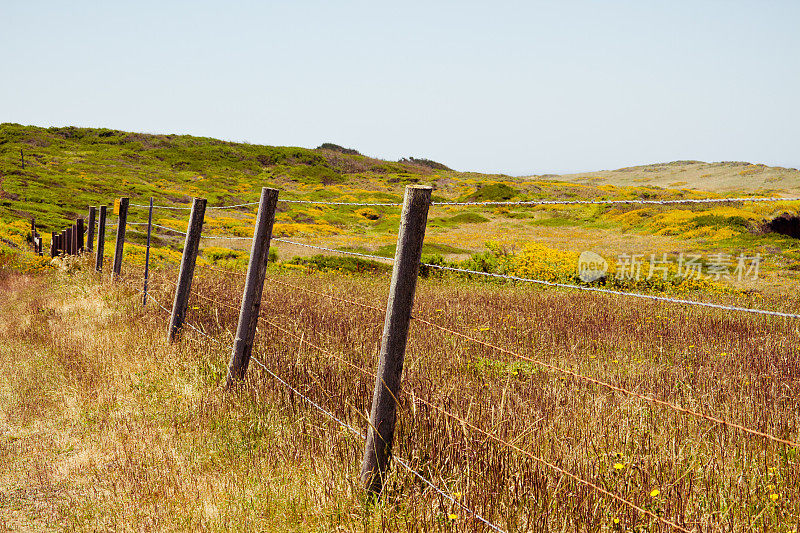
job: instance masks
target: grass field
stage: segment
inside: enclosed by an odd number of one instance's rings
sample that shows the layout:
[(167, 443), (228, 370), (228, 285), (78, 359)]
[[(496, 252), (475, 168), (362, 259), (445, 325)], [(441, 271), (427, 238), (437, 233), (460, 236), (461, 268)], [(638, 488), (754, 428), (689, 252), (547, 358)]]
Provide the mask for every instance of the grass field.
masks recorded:
[[(51, 263), (28, 252), (29, 219), (35, 216), (44, 234), (70, 222), (88, 206), (110, 203), (124, 192), (135, 202), (184, 207), (195, 194), (215, 205), (254, 202), (262, 186), (278, 187), (284, 199), (399, 203), (406, 183), (432, 184), (435, 201), (707, 198), (722, 194), (790, 194), (798, 190), (800, 172), (748, 164), (680, 162), (585, 175), (516, 178), (457, 172), (426, 161), (387, 162), (337, 150), (255, 146), (184, 136), (150, 135), (86, 128), (36, 128), (5, 124), (0, 126), (0, 501), (0, 530), (488, 531), (469, 509), (506, 531), (669, 531), (668, 520), (679, 530), (797, 532), (800, 519), (800, 465), (797, 446), (748, 433), (747, 429), (797, 443), (800, 438), (800, 349), (796, 320), (528, 285), (491, 282), (424, 271), (417, 292), (402, 389), (395, 455), (448, 494), (444, 497), (396, 462), (381, 501), (368, 501), (358, 480), (363, 441), (315, 409), (258, 365), (251, 363), (245, 385), (228, 393), (221, 389), (236, 325), (248, 240), (203, 240), (189, 311), (190, 328), (178, 345), (165, 342), (168, 315), (156, 305), (140, 306), (144, 235), (130, 232), (120, 283), (91, 273), (89, 257)], [(800, 202), (678, 206), (640, 205), (432, 206), (423, 254), (426, 261), (564, 283), (578, 283), (576, 263), (581, 250), (597, 251), (610, 261), (612, 275), (595, 286), (800, 314), (800, 245), (796, 239), (764, 231), (763, 223), (784, 212), (796, 212)], [(254, 356), (290, 385), (361, 432), (366, 428), (389, 280), (387, 264), (318, 254), (301, 246), (275, 243)], [(382, 256), (393, 256), (399, 218), (397, 206), (341, 206), (279, 203), (274, 235), (299, 242)], [(701, 254), (705, 268), (712, 253), (762, 255), (762, 273), (756, 280), (616, 280), (614, 258), (622, 254)], [(170, 308), (183, 237), (159, 230), (153, 253), (152, 298)], [(207, 212), (204, 235), (251, 237), (253, 207)], [(186, 212), (160, 209), (154, 222), (180, 231), (186, 228)], [(130, 221), (143, 222), (147, 211), (134, 207)], [(726, 420), (715, 424), (697, 413)]]
[[(484, 530), (480, 523), (395, 465), (382, 504), (369, 506), (361, 493), (357, 474), (363, 442), (314, 410), (252, 363), (246, 386), (232, 394), (221, 391), (242, 285), (240, 277), (203, 268), (198, 272), (188, 320), (221, 343), (212, 342), (189, 330), (180, 345), (165, 344), (166, 314), (153, 305), (143, 311), (138, 292), (94, 279), (84, 271), (48, 276), (5, 275), (2, 289), (10, 297), (2, 312), (2, 423), (0, 482), (3, 527), (10, 528), (93, 530), (99, 529), (326, 530)], [(684, 527), (701, 531), (795, 531), (800, 514), (798, 450), (632, 398), (493, 350), (414, 321), (409, 344), (395, 453), (470, 508), (509, 531), (659, 531), (667, 527), (531, 459), (534, 455)], [(414, 314), (454, 331), (501, 346), (528, 357), (784, 438), (798, 438), (798, 353), (795, 324), (789, 321), (554, 291), (430, 279), (420, 285)], [(381, 312), (343, 304), (299, 289), (309, 289), (383, 307), (388, 277), (290, 273), (271, 267), (256, 356), (290, 384), (360, 430), (364, 429), (383, 317)], [(153, 280), (155, 299), (168, 305), (175, 271), (163, 271)], [(473, 426), (525, 451), (516, 452)], [(130, 283), (141, 274), (130, 269)]]

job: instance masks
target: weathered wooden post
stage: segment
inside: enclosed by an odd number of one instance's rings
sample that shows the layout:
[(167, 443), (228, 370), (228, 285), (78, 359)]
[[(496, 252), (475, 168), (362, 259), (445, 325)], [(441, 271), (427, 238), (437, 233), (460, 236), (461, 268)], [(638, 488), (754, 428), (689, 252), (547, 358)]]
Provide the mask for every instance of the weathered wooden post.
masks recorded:
[(95, 234), (96, 214), (96, 206), (90, 206), (89, 209), (88, 226), (86, 244), (86, 251), (90, 253), (94, 250), (94, 238)]
[(56, 232), (51, 232), (51, 243), (50, 252), (51, 258), (55, 258), (57, 254), (57, 236)]
[(73, 253), (72, 248), (73, 234), (74, 232), (72, 227), (68, 227), (66, 230), (65, 241), (65, 254), (70, 255)]
[(113, 262), (112, 279), (115, 277), (120, 275), (122, 262), (123, 258), (127, 216), (129, 202), (129, 198), (124, 197), (119, 199), (119, 212), (116, 243), (115, 252)]
[(239, 320), (230, 360), (226, 388), (232, 387), (234, 382), (243, 378), (248, 366), (252, 350), (255, 333), (259, 315), (275, 213), (279, 191), (275, 189), (262, 188), (256, 224), (253, 239), (250, 258), (240, 311)]
[(102, 271), (104, 255), (105, 238), (107, 207), (106, 205), (101, 205), (99, 212), (97, 244), (97, 249), (95, 263), (95, 269), (98, 273)]
[(146, 306), (147, 301), (147, 297), (149, 274), (149, 265), (151, 241), (152, 224), (153, 206), (153, 197), (150, 198), (148, 220), (147, 239), (146, 256), (144, 276), (143, 299), (143, 306)]
[(79, 253), (78, 244), (78, 228), (77, 223), (72, 225), (72, 230), (71, 253), (75, 255)]
[(184, 321), (190, 293), (193, 274), (196, 262), (207, 200), (200, 198), (195, 198), (193, 204), (187, 230), (180, 271), (168, 332), (168, 342), (173, 342), (177, 339)]
[(78, 218), (76, 226), (76, 232), (77, 236), (76, 241), (76, 252), (81, 254), (84, 250), (84, 240), (85, 232), (84, 223), (84, 219)]
[(361, 472), (361, 477), (368, 491), (375, 495), (380, 494), (390, 458), (397, 413), (396, 400), (399, 393), (409, 326), (411, 316), (432, 188), (420, 186), (407, 186), (403, 205), (380, 354)]

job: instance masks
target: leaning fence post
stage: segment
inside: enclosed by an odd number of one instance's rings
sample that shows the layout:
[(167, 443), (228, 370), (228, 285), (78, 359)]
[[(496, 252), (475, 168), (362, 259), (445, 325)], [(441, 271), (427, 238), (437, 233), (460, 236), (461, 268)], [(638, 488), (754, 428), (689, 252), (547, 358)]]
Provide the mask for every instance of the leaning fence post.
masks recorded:
[(88, 226), (86, 244), (86, 251), (90, 253), (94, 250), (93, 242), (95, 230), (96, 216), (96, 206), (90, 206), (89, 209)]
[(168, 332), (168, 339), (171, 343), (176, 340), (184, 321), (190, 293), (192, 280), (198, 251), (207, 200), (200, 198), (194, 198), (185, 241), (178, 281)]
[(102, 271), (104, 255), (105, 238), (107, 207), (106, 205), (101, 205), (99, 212), (97, 244), (97, 249), (95, 261), (95, 269), (98, 273)]
[(144, 275), (143, 300), (143, 306), (146, 306), (147, 301), (147, 297), (149, 274), (150, 246), (151, 247), (152, 218), (153, 214), (153, 199), (151, 196), (149, 206), (147, 236), (146, 257)]
[(407, 186), (403, 205), (380, 354), (361, 472), (361, 478), (370, 494), (380, 494), (390, 458), (396, 420), (397, 408), (396, 402), (399, 391), (409, 327), (432, 189), (421, 186)]
[(275, 212), (279, 191), (275, 189), (262, 188), (247, 274), (240, 311), (239, 320), (229, 366), (226, 388), (231, 387), (235, 381), (243, 378), (248, 366), (252, 350), (260, 309), (261, 300), (267, 265)]
[(129, 202), (129, 198), (125, 197), (121, 198), (120, 197), (116, 244), (113, 262), (112, 278), (120, 275), (124, 250), (124, 245), (126, 229), (127, 214)]

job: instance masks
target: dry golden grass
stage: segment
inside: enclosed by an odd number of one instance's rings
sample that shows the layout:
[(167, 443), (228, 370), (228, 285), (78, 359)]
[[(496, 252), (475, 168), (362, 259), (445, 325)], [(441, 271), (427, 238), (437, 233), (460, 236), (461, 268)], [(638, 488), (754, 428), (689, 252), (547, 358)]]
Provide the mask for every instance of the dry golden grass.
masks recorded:
[[(197, 272), (188, 320), (222, 343), (211, 342), (188, 329), (180, 345), (165, 345), (166, 314), (153, 306), (141, 310), (138, 294), (124, 285), (98, 284), (82, 275), (53, 281), (9, 278), (3, 289), (12, 299), (2, 310), (2, 434), (0, 438), (0, 525), (38, 529), (163, 529), (483, 531), (481, 524), (403, 470), (394, 468), (381, 505), (371, 506), (363, 498), (357, 478), (362, 442), (314, 410), (251, 362), (246, 385), (233, 393), (221, 392), (242, 278), (202, 268)], [(509, 531), (667, 531), (667, 527), (555, 472), (427, 406), (433, 404), (490, 433), (687, 528), (702, 531), (795, 531), (800, 513), (800, 467), (797, 450), (681, 414), (559, 374), (415, 322), (411, 329), (395, 452), (460, 501)], [(414, 313), (438, 324), (543, 361), (784, 438), (798, 440), (800, 391), (797, 325), (792, 321), (521, 287), (430, 280), (421, 282)], [(289, 383), (359, 429), (365, 428), (383, 314), (284, 286), (283, 282), (384, 307), (389, 279), (276, 273), (265, 289), (263, 318), (330, 352), (325, 354), (262, 321), (254, 355)], [(171, 284), (155, 277), (152, 294), (163, 303), (171, 301)], [(798, 310), (797, 298), (762, 305)]]

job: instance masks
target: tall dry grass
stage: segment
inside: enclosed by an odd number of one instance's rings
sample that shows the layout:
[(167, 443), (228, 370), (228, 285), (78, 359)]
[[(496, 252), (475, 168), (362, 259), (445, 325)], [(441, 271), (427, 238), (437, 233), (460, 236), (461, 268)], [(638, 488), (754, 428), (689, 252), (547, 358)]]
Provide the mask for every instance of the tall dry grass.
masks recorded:
[[(87, 333), (50, 334), (35, 342), (49, 349), (58, 363), (56, 401), (33, 419), (75, 420), (74, 411), (88, 421), (72, 439), (91, 467), (77, 468), (79, 483), (64, 482), (81, 497), (65, 498), (53, 517), (73, 530), (128, 525), (133, 529), (350, 530), (485, 531), (483, 524), (395, 464), (381, 503), (366, 502), (357, 479), (363, 442), (318, 412), (251, 362), (245, 386), (229, 394), (221, 391), (243, 283), (242, 277), (198, 268), (187, 320), (220, 342), (214, 342), (187, 328), (182, 343), (166, 345), (166, 313), (151, 305), (142, 310), (138, 293), (123, 284), (65, 281), (58, 299), (47, 298), (52, 328), (78, 314)], [(471, 425), (686, 528), (701, 531), (795, 531), (800, 513), (800, 470), (796, 449), (688, 416), (547, 369), (413, 321), (407, 353), (395, 453), (459, 501), (509, 531), (667, 531), (668, 527), (473, 429)], [(420, 282), (414, 313), (448, 328), (576, 372), (784, 438), (798, 440), (798, 325), (790, 320), (532, 288), (431, 280)], [(297, 389), (355, 427), (365, 429), (384, 314), (267, 281), (254, 356)], [(276, 281), (384, 307), (389, 279), (269, 272)], [(156, 276), (151, 283), (154, 298), (170, 308), (173, 286)], [(82, 305), (70, 311), (69, 300), (96, 302)], [(127, 281), (139, 285), (137, 272)], [(440, 407), (463, 421), (443, 415)]]
[[(794, 530), (800, 510), (800, 469), (795, 449), (601, 388), (414, 322), (408, 348), (396, 453), (485, 517), (510, 530), (660, 530), (666, 526), (550, 469), (426, 405), (432, 402), (469, 423), (685, 527), (699, 531)], [(798, 440), (798, 325), (789, 320), (583, 294), (435, 281), (421, 283), (414, 313), (436, 323), (557, 366), (783, 438)], [(333, 358), (263, 323), (257, 353), (268, 367), (359, 429), (366, 425), (383, 314), (268, 282), (262, 317), (333, 353)], [(222, 305), (197, 297), (190, 319), (213, 335), (231, 336), (238, 313), (228, 305), (241, 297), (240, 278), (208, 271), (197, 279), (196, 292), (217, 299)], [(279, 277), (299, 286), (384, 307), (389, 280), (320, 275)], [(432, 494), (433, 503), (417, 511), (426, 527), (444, 520), (479, 528), (474, 519)], [(389, 501), (419, 501), (418, 492), (431, 492), (412, 476), (399, 472), (388, 488)], [(253, 365), (250, 384), (261, 392), (308, 411), (308, 407)], [(358, 463), (360, 442), (350, 447), (349, 462)], [(356, 372), (347, 363), (366, 369)]]

